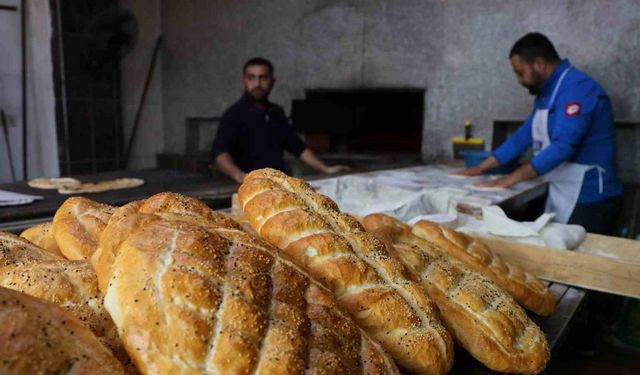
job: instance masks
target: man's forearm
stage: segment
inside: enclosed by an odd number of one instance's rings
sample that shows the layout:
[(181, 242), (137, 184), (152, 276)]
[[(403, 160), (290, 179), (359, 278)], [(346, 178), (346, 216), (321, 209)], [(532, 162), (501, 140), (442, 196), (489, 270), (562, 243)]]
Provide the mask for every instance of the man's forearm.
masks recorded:
[(483, 172), (499, 165), (499, 163), (494, 156), (490, 156), (485, 159), (482, 163), (473, 167), (465, 168), (467, 169), (457, 171), (452, 174), (467, 176), (478, 176), (483, 174)]
[(534, 168), (532, 167), (531, 163), (526, 163), (510, 174), (497, 179), (489, 180), (485, 180), (474, 185), (484, 187), (495, 187), (508, 188), (515, 184), (519, 182), (528, 180), (537, 177), (538, 175)]
[(493, 156), (489, 156), (478, 166), (481, 171), (483, 172), (492, 168), (499, 166), (499, 163), (497, 159)]
[(307, 148), (300, 154), (299, 158), (308, 165), (317, 171), (324, 173), (328, 173), (328, 168), (326, 164), (319, 159), (311, 149)]
[(226, 153), (222, 153), (216, 157), (216, 163), (221, 171), (228, 176), (238, 183), (242, 182), (245, 174), (235, 163), (232, 158), (230, 154), (225, 152)]
[(534, 168), (532, 167), (531, 163), (528, 162), (523, 165), (510, 174), (504, 177), (504, 184), (508, 187), (520, 182), (528, 180), (537, 177), (538, 175)]

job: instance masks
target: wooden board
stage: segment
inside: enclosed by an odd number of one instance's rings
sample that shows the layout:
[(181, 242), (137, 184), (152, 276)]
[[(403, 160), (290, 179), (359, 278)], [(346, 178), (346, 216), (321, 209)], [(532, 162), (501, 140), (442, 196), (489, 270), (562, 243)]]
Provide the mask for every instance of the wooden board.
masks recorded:
[(640, 241), (628, 239), (588, 233), (583, 243), (582, 243), (577, 251), (593, 255), (610, 258), (632, 263), (640, 263)]
[[(636, 251), (640, 252), (640, 241), (632, 241), (619, 239), (625, 247), (619, 250), (618, 258), (600, 256), (588, 253), (554, 249), (499, 239), (482, 237), (482, 239), (495, 253), (500, 255), (506, 262), (519, 266), (529, 272), (547, 280), (604, 292), (626, 296), (640, 298), (640, 263), (628, 260), (638, 257), (632, 253)], [(599, 241), (602, 247), (602, 240), (614, 247), (619, 241), (606, 242), (606, 239), (595, 237), (590, 237), (590, 242), (585, 245), (593, 244)]]

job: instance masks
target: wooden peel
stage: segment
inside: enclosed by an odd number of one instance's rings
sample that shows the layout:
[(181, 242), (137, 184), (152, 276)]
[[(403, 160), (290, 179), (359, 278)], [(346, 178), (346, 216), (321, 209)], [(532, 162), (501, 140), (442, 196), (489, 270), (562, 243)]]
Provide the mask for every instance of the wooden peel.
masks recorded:
[(554, 249), (493, 238), (481, 237), (482, 241), (509, 263), (519, 266), (525, 270), (547, 280), (584, 288), (594, 290), (631, 297), (640, 298), (640, 241), (590, 234), (588, 234), (582, 246), (583, 250), (579, 252)]
[(627, 262), (634, 263), (640, 263), (640, 241), (623, 238), (606, 236), (597, 234), (593, 234), (587, 233), (585, 240), (580, 246), (579, 251), (588, 254), (616, 259)]

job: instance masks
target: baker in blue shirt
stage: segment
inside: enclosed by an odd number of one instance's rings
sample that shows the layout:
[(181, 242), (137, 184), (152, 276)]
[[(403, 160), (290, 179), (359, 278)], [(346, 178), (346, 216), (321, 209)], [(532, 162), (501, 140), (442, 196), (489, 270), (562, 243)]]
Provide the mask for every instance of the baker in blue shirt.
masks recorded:
[(335, 173), (349, 169), (344, 166), (328, 166), (313, 153), (293, 130), (282, 108), (267, 99), (275, 83), (273, 64), (265, 58), (256, 57), (247, 61), (243, 67), (242, 81), (245, 91), (241, 99), (224, 112), (212, 148), (212, 158), (220, 170), (238, 183), (242, 182), (246, 173), (256, 169), (269, 167), (287, 172), (283, 152), (286, 150), (316, 170), (323, 173)]
[(478, 175), (489, 169), (515, 159), (532, 146), (534, 157), (512, 173), (496, 180), (484, 182), (479, 186), (507, 188), (518, 182), (540, 176), (549, 182), (549, 193), (546, 204), (546, 212), (556, 212), (556, 221), (563, 223), (579, 224), (585, 227), (588, 232), (610, 234), (620, 207), (622, 187), (616, 172), (616, 144), (612, 109), (609, 97), (602, 87), (585, 73), (572, 66), (568, 59), (560, 59), (552, 43), (541, 33), (530, 33), (518, 40), (510, 51), (510, 61), (519, 83), (528, 89), (535, 98), (533, 111), (521, 127), (485, 160), (479, 166), (458, 172), (464, 175)]

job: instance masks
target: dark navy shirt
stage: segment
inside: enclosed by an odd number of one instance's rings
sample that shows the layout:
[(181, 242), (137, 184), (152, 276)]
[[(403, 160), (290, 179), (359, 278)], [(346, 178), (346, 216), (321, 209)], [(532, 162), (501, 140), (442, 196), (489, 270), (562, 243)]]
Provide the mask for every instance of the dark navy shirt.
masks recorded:
[(549, 172), (565, 161), (587, 165), (595, 165), (602, 168), (603, 186), (602, 192), (600, 191), (598, 170), (593, 169), (586, 173), (577, 203), (591, 203), (621, 194), (622, 186), (617, 177), (616, 164), (616, 141), (612, 107), (608, 95), (598, 83), (581, 71), (574, 67), (569, 70), (558, 90), (554, 103), (549, 107), (550, 97), (563, 71), (570, 66), (570, 62), (565, 58), (541, 87), (541, 92), (535, 99), (532, 113), (522, 126), (493, 153), (501, 165), (517, 157), (532, 146), (532, 125), (533, 115), (537, 109), (549, 109), (548, 130), (551, 144), (531, 160), (531, 165), (539, 175)]
[(212, 157), (214, 161), (222, 153), (226, 152), (230, 154), (237, 166), (245, 172), (268, 167), (286, 171), (286, 167), (283, 153), (284, 149), (297, 157), (308, 147), (293, 130), (282, 108), (270, 102), (266, 111), (256, 106), (246, 93), (242, 98), (225, 111), (222, 117), (212, 149)]

